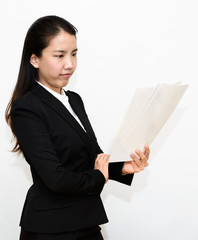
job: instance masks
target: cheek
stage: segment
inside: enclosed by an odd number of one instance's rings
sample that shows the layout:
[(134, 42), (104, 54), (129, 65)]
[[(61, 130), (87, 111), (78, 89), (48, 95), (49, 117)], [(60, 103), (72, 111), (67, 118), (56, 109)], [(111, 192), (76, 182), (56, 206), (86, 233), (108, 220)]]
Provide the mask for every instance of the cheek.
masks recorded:
[(75, 70), (77, 66), (77, 60), (78, 59), (74, 60), (73, 65), (73, 70)]
[(48, 67), (52, 69), (56, 69), (57, 67), (57, 65), (55, 61), (48, 61)]
[(52, 73), (57, 74), (55, 73), (60, 72), (60, 68), (61, 68), (58, 64), (53, 61), (49, 61), (46, 66), (46, 71), (48, 71), (48, 73), (54, 74)]

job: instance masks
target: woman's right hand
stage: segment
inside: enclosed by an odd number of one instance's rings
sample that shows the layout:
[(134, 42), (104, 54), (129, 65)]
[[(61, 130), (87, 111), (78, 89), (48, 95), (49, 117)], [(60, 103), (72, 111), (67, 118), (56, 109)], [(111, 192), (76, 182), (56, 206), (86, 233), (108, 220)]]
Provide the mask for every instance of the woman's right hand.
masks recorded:
[(100, 154), (98, 154), (96, 160), (95, 159), (95, 164), (94, 169), (96, 170), (100, 170), (104, 176), (105, 178), (105, 183), (107, 183), (109, 176), (108, 169), (109, 165), (109, 161), (110, 155), (102, 153)]

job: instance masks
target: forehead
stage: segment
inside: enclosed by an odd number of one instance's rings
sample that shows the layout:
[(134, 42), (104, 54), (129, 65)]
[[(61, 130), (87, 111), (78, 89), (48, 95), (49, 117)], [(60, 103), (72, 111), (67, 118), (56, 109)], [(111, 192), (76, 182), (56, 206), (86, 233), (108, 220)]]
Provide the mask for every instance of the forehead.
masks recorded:
[(76, 41), (76, 37), (73, 35), (64, 31), (61, 31), (61, 32), (51, 39), (47, 47), (46, 46), (46, 50), (55, 50), (59, 49), (64, 50), (71, 50), (75, 49), (77, 45)]

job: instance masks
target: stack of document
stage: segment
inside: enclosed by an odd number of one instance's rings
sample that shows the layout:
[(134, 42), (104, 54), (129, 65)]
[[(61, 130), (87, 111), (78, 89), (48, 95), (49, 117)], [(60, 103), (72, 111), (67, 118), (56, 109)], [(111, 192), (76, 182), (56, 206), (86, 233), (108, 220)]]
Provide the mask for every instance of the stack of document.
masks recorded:
[(159, 84), (153, 88), (143, 88), (137, 89), (130, 105), (123, 121), (119, 129), (115, 139), (113, 143), (110, 160), (111, 162), (126, 161), (131, 161), (129, 154), (138, 148), (139, 150), (144, 151), (144, 144), (150, 145), (170, 116), (176, 107), (188, 86), (189, 85), (183, 85), (179, 84)]

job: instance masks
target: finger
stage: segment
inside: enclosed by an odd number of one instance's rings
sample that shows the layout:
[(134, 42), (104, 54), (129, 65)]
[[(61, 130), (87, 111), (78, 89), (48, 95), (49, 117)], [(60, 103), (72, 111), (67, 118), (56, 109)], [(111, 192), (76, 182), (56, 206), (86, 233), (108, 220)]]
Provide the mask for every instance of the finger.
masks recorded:
[(135, 152), (139, 158), (143, 161), (146, 161), (146, 157), (144, 153), (143, 153), (138, 149), (136, 149)]
[(135, 152), (139, 157), (144, 166), (147, 166), (148, 164), (147, 159), (148, 161), (148, 159), (144, 153), (143, 153), (138, 149), (136, 149)]
[(99, 163), (103, 165), (104, 166), (108, 166), (109, 162), (110, 155), (106, 154), (102, 154), (104, 155), (100, 157), (102, 158), (99, 159)]
[(103, 153), (101, 153), (97, 155), (96, 160), (100, 159), (101, 157), (102, 159)]
[(131, 161), (133, 162), (131, 163), (134, 170), (134, 173), (137, 173), (141, 171), (141, 170), (138, 166), (135, 161)]
[(135, 152), (138, 154), (140, 158), (136, 157), (138, 158), (135, 158), (135, 160), (137, 164), (140, 168), (141, 170), (145, 170), (143, 169), (148, 166), (148, 161), (143, 153), (138, 150), (138, 152)]
[(97, 155), (97, 160), (104, 160), (109, 159), (110, 155), (102, 153)]
[(144, 147), (145, 150), (144, 153), (148, 160), (150, 154), (150, 150), (149, 146), (145, 144)]
[(134, 161), (136, 165), (140, 170), (144, 170), (144, 163), (141, 161), (142, 160), (137, 157), (132, 153), (131, 156), (133, 160), (133, 163)]
[(105, 158), (107, 162), (108, 160), (109, 162), (110, 156), (109, 154), (105, 154)]
[(101, 161), (105, 162), (109, 162), (110, 155), (106, 154), (103, 154), (101, 157)]

